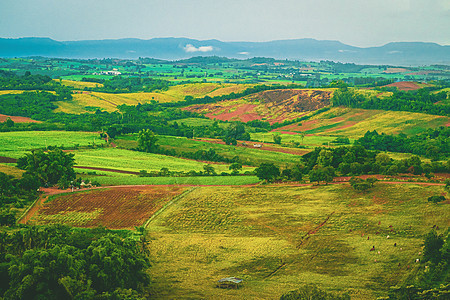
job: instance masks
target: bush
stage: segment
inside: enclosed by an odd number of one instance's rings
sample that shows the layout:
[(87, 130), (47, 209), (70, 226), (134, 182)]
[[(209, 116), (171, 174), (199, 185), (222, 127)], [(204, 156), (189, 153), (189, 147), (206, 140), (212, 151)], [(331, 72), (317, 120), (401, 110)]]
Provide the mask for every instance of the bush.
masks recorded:
[(432, 196), (428, 198), (428, 201), (431, 202), (436, 203), (441, 202), (446, 200), (444, 196)]

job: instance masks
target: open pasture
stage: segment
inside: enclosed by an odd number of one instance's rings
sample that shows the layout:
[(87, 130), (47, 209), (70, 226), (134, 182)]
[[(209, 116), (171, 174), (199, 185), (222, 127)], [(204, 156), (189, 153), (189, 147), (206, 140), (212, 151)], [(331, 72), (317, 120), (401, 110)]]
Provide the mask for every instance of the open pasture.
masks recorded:
[(134, 229), (135, 226), (141, 226), (157, 211), (166, 203), (178, 195), (180, 195), (185, 189), (181, 187), (155, 187), (144, 186), (140, 187), (115, 187), (107, 189), (94, 190), (83, 192), (70, 193), (63, 195), (55, 196), (48, 202), (44, 204), (28, 223), (41, 225), (59, 223), (79, 227), (90, 227), (103, 226), (114, 229)]
[[(402, 184), (395, 185), (380, 183), (367, 193), (356, 192), (347, 184), (323, 186), (296, 187), (280, 186), (234, 187), (201, 187), (182, 198), (161, 213), (148, 224), (148, 234), (152, 241), (150, 248), (153, 264), (150, 271), (154, 285), (153, 296), (163, 299), (277, 299), (284, 293), (310, 282), (328, 290), (346, 291), (355, 299), (374, 299), (387, 294), (389, 287), (398, 283), (415, 268), (420, 267), (414, 261), (421, 256), (423, 238), (433, 225), (438, 225), (442, 234), (449, 225), (449, 201), (437, 204), (427, 202), (427, 197), (444, 193), (443, 187)], [(239, 289), (219, 289), (215, 287), (217, 280), (229, 276), (243, 278), (243, 286)]]
[(22, 156), (29, 151), (36, 149), (45, 148), (48, 146), (63, 146), (67, 147), (84, 146), (95, 144), (101, 144), (105, 142), (99, 138), (98, 133), (86, 132), (49, 131), (20, 131), (16, 132), (0, 132), (0, 156), (11, 157), (16, 159)]

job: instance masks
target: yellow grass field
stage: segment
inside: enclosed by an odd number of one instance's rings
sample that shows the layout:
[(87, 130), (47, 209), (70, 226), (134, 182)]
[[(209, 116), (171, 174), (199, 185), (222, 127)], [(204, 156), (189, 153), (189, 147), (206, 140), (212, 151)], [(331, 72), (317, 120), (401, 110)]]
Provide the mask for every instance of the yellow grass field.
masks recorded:
[[(61, 84), (63, 85), (72, 87), (78, 89), (83, 89), (86, 87), (90, 88), (99, 87), (103, 87), (103, 84), (99, 83), (91, 82), (78, 81), (68, 80), (61, 80)], [(54, 79), (55, 81), (59, 81), (58, 79)]]
[[(306, 284), (313, 283), (324, 289), (347, 292), (355, 299), (374, 299), (387, 294), (389, 287), (398, 283), (408, 275), (412, 268), (418, 267), (415, 261), (422, 249), (423, 236), (436, 224), (441, 227), (440, 234), (449, 226), (449, 200), (438, 205), (427, 202), (427, 196), (441, 194), (444, 190), (442, 186), (422, 186), (415, 184), (397, 184), (377, 183), (375, 188), (365, 193), (356, 192), (347, 184), (340, 185), (297, 187), (279, 186), (237, 187), (200, 187), (170, 206), (151, 221), (147, 227), (153, 264), (150, 273), (153, 283), (153, 295), (159, 299), (277, 299), (283, 294)], [(216, 289), (216, 281), (231, 276), (244, 279), (241, 289)], [(373, 246), (377, 251), (370, 251)]]

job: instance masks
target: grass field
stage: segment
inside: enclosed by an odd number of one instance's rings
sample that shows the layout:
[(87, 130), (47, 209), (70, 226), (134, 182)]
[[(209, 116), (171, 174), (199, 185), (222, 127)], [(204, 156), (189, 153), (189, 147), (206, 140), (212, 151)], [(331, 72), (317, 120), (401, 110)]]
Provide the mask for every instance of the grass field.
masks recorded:
[[(443, 193), (443, 187), (428, 187), (411, 184), (391, 185), (380, 183), (368, 193), (358, 193), (347, 185), (336, 185), (313, 187), (260, 186), (251, 188), (229, 187), (199, 188), (169, 207), (149, 224), (149, 236), (153, 239), (151, 245), (153, 264), (150, 270), (154, 285), (153, 296), (163, 299), (278, 299), (283, 293), (308, 283), (314, 283), (325, 289), (349, 292), (354, 299), (372, 299), (386, 295), (388, 288), (407, 276), (409, 268), (416, 268), (415, 259), (420, 257), (424, 235), (436, 224), (444, 231), (449, 225), (450, 210), (447, 202), (435, 205), (426, 201), (427, 197)], [(214, 286), (219, 278), (233, 276), (244, 279), (243, 287), (237, 290), (218, 289)], [(369, 251), (374, 246), (377, 251)]]
[(84, 192), (69, 193), (61, 196), (56, 196), (40, 208), (37, 214), (28, 223), (42, 225), (60, 223), (78, 227), (92, 227), (103, 226), (114, 229), (134, 229), (135, 226), (142, 226), (147, 220), (151, 216), (170, 200), (184, 191), (184, 188), (178, 187), (151, 187), (150, 186), (129, 188), (125, 187), (116, 187), (103, 190), (95, 190)]
[(17, 132), (0, 132), (0, 156), (3, 156), (15, 158), (19, 158), (31, 150), (35, 149), (44, 148), (48, 146), (66, 146), (64, 147), (85, 146), (94, 144), (102, 144), (105, 142), (99, 138), (98, 133), (86, 132), (47, 131), (21, 131)]
[[(62, 80), (60, 81), (61, 83), (62, 85), (72, 87), (78, 89), (84, 89), (85, 87), (92, 88), (99, 87), (103, 87), (103, 84), (99, 83), (91, 82), (80, 81), (68, 80)], [(59, 81), (60, 80), (55, 79), (55, 81)]]

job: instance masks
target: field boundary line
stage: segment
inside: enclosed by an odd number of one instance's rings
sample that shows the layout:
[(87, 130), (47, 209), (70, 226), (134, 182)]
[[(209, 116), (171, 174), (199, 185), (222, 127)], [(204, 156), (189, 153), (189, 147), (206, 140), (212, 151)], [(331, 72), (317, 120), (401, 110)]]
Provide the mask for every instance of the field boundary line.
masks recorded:
[[(21, 223), (24, 218), (25, 220), (30, 211), (36, 207), (37, 208), (38, 208), (40, 204), (44, 202), (49, 196), (50, 195), (40, 195), (23, 213), (18, 219), (17, 218), (16, 224), (26, 224), (26, 223), (28, 220), (25, 221), (25, 223)], [(34, 214), (30, 216), (30, 220), (31, 218)]]
[(183, 198), (188, 194), (197, 189), (199, 188), (197, 187), (193, 187), (191, 188), (179, 195), (175, 197), (167, 203), (150, 217), (144, 224), (143, 226), (145, 231), (147, 228), (151, 221), (175, 202)]

